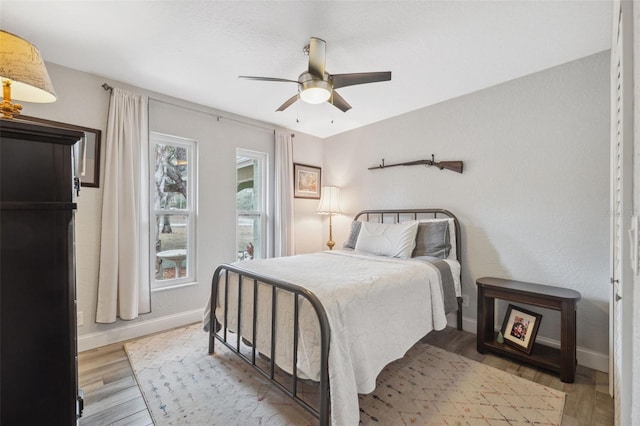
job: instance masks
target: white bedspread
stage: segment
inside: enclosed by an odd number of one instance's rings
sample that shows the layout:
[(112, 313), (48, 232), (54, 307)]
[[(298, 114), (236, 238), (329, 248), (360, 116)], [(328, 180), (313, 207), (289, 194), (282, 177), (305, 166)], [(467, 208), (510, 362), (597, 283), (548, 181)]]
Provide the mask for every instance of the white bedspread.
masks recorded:
[[(358, 393), (368, 394), (375, 389), (376, 377), (388, 363), (403, 356), (416, 342), (430, 331), (443, 329), (447, 323), (444, 310), (443, 293), (438, 270), (427, 263), (411, 260), (390, 258), (338, 251), (325, 252), (269, 259), (237, 262), (238, 267), (305, 287), (316, 295), (326, 310), (331, 332), (329, 359), (329, 372), (332, 424), (342, 426), (357, 425), (359, 421)], [(309, 303), (305, 301), (300, 308), (300, 338), (297, 369), (304, 375), (317, 381), (319, 374), (319, 333), (317, 319)], [(281, 368), (291, 372), (292, 332), (276, 332), (276, 361)], [(260, 301), (258, 311), (257, 350), (269, 355), (271, 317)], [(277, 298), (278, 306), (278, 329), (292, 330), (293, 310), (292, 295), (279, 294)], [(237, 306), (237, 293), (230, 285), (228, 325), (234, 331), (237, 326), (237, 311), (231, 307)], [(242, 335), (250, 340), (252, 333), (249, 308), (243, 308)], [(253, 285), (246, 281), (243, 287), (243, 301), (251, 302), (253, 298)], [(219, 322), (223, 322), (224, 285), (221, 289), (216, 316)], [(259, 300), (266, 300), (270, 307), (270, 291), (260, 286), (258, 292)], [(207, 307), (204, 318), (207, 323), (210, 315)]]

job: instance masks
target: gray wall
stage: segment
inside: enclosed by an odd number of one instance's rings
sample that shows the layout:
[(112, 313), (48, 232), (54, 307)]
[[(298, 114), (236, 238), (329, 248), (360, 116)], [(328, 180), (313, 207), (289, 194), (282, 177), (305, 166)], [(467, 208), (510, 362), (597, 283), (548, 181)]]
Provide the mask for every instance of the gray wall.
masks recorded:
[[(315, 199), (294, 198), (294, 223), (295, 253), (299, 254), (320, 251), (326, 249), (325, 243), (328, 238), (328, 230), (324, 234), (323, 227), (323, 222), (326, 216), (315, 213), (320, 201)], [(293, 159), (294, 163), (299, 163), (322, 168), (323, 162), (323, 151), (324, 145), (322, 140), (303, 134), (297, 134), (294, 139), (293, 150)], [(321, 169), (321, 176), (322, 184), (325, 184), (326, 180)]]
[[(583, 362), (605, 369), (608, 350), (609, 142), (609, 52), (605, 52), (326, 139), (324, 151), (324, 175), (326, 183), (342, 187), (341, 204), (347, 214), (334, 218), (334, 239), (341, 245), (346, 237), (352, 214), (366, 208), (442, 207), (456, 213), (462, 225), (463, 294), (469, 295), (471, 303), (464, 311), (465, 327), (475, 332), (476, 304), (475, 279), (484, 276), (497, 276), (576, 289), (583, 295), (578, 307), (578, 342)], [(383, 158), (390, 163), (430, 158), (432, 153), (440, 160), (464, 160), (464, 174), (417, 166), (368, 171), (368, 167), (378, 165)], [(544, 314), (538, 336), (559, 341), (558, 313), (535, 308)], [(496, 320), (502, 322), (504, 309), (503, 305)], [(597, 360), (585, 359), (593, 355)]]

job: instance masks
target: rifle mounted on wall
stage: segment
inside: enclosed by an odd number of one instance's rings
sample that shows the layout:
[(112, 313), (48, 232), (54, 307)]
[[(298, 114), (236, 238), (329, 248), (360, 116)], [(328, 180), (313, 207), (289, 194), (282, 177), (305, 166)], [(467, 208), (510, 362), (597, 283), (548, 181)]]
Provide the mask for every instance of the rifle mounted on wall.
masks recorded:
[(419, 160), (407, 162), (391, 164), (385, 164), (383, 158), (380, 165), (368, 168), (368, 170), (383, 169), (388, 167), (403, 166), (423, 165), (428, 166), (437, 166), (440, 170), (447, 169), (459, 173), (463, 173), (463, 161), (446, 161), (436, 162), (432, 153), (432, 160)]

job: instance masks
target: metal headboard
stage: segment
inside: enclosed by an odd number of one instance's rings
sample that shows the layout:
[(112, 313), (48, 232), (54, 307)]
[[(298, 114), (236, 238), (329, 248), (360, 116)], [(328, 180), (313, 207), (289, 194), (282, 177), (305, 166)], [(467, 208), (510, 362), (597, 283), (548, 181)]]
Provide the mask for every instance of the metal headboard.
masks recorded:
[(461, 234), (459, 221), (454, 214), (447, 210), (443, 209), (390, 209), (388, 210), (364, 210), (360, 212), (354, 217), (354, 221), (361, 220), (362, 215), (366, 217), (365, 221), (370, 222), (372, 217), (379, 216), (379, 222), (384, 222), (385, 217), (392, 217), (394, 221), (393, 223), (398, 223), (409, 220), (418, 220), (421, 218), (426, 218), (431, 215), (434, 218), (440, 218), (445, 217), (454, 219), (455, 229), (456, 255), (457, 261), (461, 263), (461, 241), (460, 236)]

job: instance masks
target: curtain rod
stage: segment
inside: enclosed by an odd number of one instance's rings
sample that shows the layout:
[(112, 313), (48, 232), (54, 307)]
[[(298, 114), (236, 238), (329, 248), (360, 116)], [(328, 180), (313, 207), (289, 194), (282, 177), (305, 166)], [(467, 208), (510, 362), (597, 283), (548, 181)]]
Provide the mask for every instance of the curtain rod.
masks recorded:
[[(221, 114), (216, 114), (185, 106), (159, 99), (151, 97), (148, 98), (151, 100), (169, 105), (174, 106), (180, 107), (185, 109), (209, 115), (216, 117), (217, 121), (223, 119), (239, 123), (245, 125), (253, 126), (259, 128), (270, 131), (273, 130), (275, 135), (276, 128), (269, 127), (256, 124), (246, 121), (225, 116)], [(100, 86), (106, 91), (113, 92), (113, 87), (106, 83), (104, 83)], [(292, 132), (291, 137), (296, 137)]]

